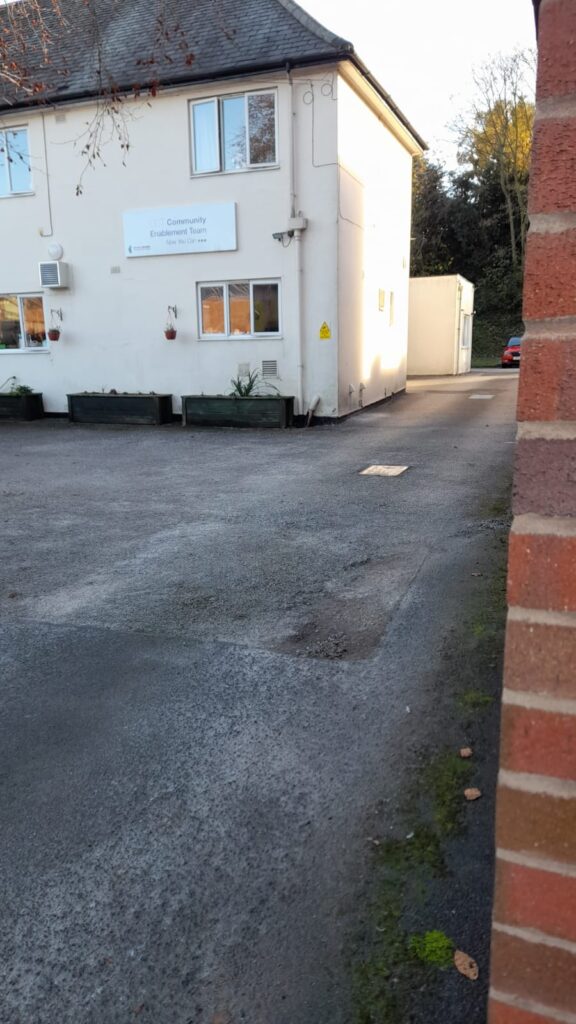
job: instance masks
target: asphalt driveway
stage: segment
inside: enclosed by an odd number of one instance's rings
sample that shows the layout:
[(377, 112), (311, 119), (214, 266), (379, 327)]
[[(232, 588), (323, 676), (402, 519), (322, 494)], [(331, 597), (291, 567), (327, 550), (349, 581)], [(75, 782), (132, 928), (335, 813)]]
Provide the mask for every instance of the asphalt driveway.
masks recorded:
[[(441, 664), (450, 635), (463, 617), (491, 536), (479, 517), (507, 488), (513, 455), (516, 374), (496, 371), (412, 384), (410, 393), (334, 427), (277, 432), (74, 426), (62, 421), (1, 425), (2, 561), (0, 597), (2, 621), (0, 707), (3, 960), (8, 969), (0, 1018), (8, 1024), (350, 1024), (345, 950), (364, 882), (367, 821), (378, 804), (385, 828), (407, 778), (406, 750), (442, 726)], [(393, 478), (359, 475), (368, 464), (409, 465), (405, 474)]]

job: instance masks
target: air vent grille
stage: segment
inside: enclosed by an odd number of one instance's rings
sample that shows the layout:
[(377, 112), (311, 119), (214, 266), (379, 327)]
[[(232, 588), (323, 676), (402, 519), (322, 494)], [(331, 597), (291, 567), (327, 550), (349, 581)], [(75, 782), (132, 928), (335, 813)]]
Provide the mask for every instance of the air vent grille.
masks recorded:
[(239, 363), (238, 366), (238, 376), (241, 378), (247, 378), (250, 374), (250, 363)]
[(262, 378), (278, 378), (278, 364), (276, 360), (263, 360), (262, 363)]
[(65, 288), (68, 284), (68, 265), (55, 259), (54, 261), (39, 262), (39, 274), (41, 286), (47, 288)]
[(40, 278), (41, 284), (45, 287), (53, 287), (54, 285), (58, 285), (59, 281), (58, 264), (55, 262), (40, 263)]

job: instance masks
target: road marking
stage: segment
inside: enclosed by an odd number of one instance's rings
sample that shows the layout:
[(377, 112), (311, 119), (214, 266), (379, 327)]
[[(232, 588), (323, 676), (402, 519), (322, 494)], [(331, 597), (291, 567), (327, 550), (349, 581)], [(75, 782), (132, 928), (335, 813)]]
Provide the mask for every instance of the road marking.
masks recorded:
[(370, 475), (394, 477), (402, 474), (410, 467), (406, 466), (382, 465), (372, 465), (361, 471), (360, 470), (360, 475)]
[(488, 400), (493, 398), (495, 396), (492, 394), (485, 394), (481, 393), (479, 394), (472, 394), (469, 396), (470, 400)]

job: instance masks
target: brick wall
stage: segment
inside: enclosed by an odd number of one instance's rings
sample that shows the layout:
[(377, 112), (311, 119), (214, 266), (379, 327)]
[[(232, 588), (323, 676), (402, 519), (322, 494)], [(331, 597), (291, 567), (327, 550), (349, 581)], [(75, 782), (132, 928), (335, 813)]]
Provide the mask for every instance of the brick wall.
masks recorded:
[(490, 1024), (576, 1024), (576, 0), (542, 0), (535, 4), (539, 19), (539, 68), (524, 303), (526, 325), (520, 379), (518, 444), (508, 586), (509, 612), (506, 649), (497, 820), (497, 869), (492, 946)]

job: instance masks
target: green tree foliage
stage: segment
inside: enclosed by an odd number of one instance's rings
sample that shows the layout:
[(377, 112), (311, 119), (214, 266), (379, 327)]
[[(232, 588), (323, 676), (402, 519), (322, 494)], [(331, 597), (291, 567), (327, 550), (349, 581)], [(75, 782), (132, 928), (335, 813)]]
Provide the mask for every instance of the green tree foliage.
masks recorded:
[(450, 273), (453, 263), (453, 257), (450, 250), (450, 209), (451, 201), (447, 191), (446, 173), (441, 165), (419, 158), (414, 161), (413, 174), (412, 275), (423, 276)]
[(413, 241), (411, 271), (413, 276), (459, 272), (477, 285), (474, 347), (477, 354), (496, 355), (507, 337), (522, 332), (521, 310), (523, 265), (527, 224), (527, 197), (534, 110), (532, 100), (532, 56), (528, 53), (517, 52), (507, 57), (498, 57), (475, 74), (477, 102), (467, 116), (457, 124), (459, 171), (449, 173), (440, 165), (422, 158), (415, 161), (413, 183)]
[(499, 186), (506, 212), (510, 243), (510, 259), (514, 268), (522, 267), (527, 226), (527, 193), (534, 118), (534, 105), (525, 94), (533, 90), (534, 62), (530, 52), (516, 51), (508, 56), (500, 55), (477, 71), (474, 77), (477, 99), (469, 118), (458, 125), (459, 161), (470, 166), (477, 179), (481, 179), (485, 173), (492, 173)]

